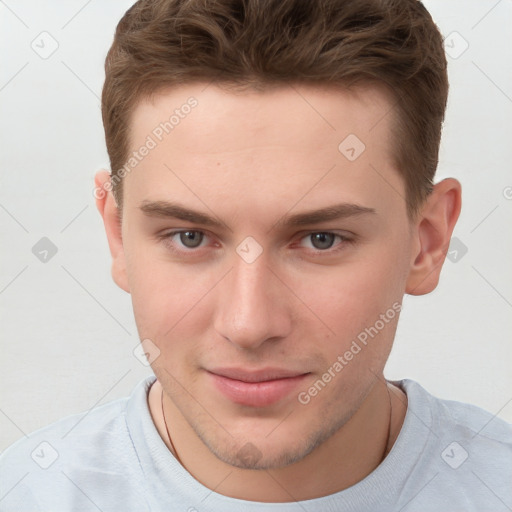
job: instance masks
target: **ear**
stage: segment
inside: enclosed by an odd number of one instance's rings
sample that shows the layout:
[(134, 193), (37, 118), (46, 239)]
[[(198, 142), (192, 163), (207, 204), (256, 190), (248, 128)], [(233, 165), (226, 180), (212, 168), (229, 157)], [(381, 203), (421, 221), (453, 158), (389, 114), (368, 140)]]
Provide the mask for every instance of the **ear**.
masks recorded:
[(122, 236), (120, 211), (117, 206), (111, 188), (110, 174), (105, 170), (99, 170), (95, 176), (95, 186), (94, 195), (96, 199), (96, 205), (99, 212), (103, 219), (104, 224), (109, 247), (112, 258), (112, 266), (111, 271), (114, 282), (122, 289), (128, 293), (130, 292), (127, 278), (126, 265)]
[(406, 285), (406, 293), (413, 295), (423, 295), (431, 292), (437, 287), (441, 270), (448, 250), (453, 230), (459, 216), (461, 208), (461, 184), (453, 178), (448, 178), (435, 185), (432, 192), (427, 199), (416, 220), (413, 229), (414, 246), (413, 250), (410, 270)]

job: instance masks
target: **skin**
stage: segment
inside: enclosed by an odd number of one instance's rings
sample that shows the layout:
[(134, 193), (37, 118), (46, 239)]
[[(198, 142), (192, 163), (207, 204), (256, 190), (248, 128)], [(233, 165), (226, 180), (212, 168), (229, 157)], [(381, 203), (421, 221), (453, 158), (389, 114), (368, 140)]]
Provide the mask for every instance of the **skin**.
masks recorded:
[[(340, 491), (362, 480), (378, 466), (398, 435), (408, 406), (405, 394), (383, 378), (383, 369), (391, 349), (398, 320), (398, 314), (305, 406), (298, 401), (298, 393), (307, 390), (349, 349), (353, 340), (406, 294), (426, 294), (436, 288), (450, 238), (460, 211), (460, 184), (452, 178), (438, 182), (416, 218), (410, 220), (406, 210), (404, 182), (393, 164), (391, 130), (393, 99), (376, 85), (349, 91), (307, 86), (286, 86), (263, 92), (237, 92), (199, 83), (167, 90), (136, 106), (131, 120), (133, 149), (140, 147), (158, 124), (193, 95), (199, 103), (125, 178), (122, 216), (110, 192), (97, 200), (113, 260), (112, 279), (131, 296), (140, 339), (150, 339), (161, 352), (151, 365), (157, 379), (147, 398), (157, 431), (172, 452), (159, 405), (163, 388), (165, 414), (174, 446), (183, 466), (202, 484), (226, 496), (255, 501), (280, 502), (309, 499)], [(307, 373), (304, 382), (276, 404), (257, 408), (235, 404), (216, 389), (207, 370), (220, 366), (259, 369), (272, 366)], [(298, 227), (275, 224), (286, 216), (340, 203), (358, 204), (376, 211)], [(182, 220), (149, 216), (139, 209), (143, 201), (176, 201), (185, 207), (213, 216), (223, 224), (219, 228)], [(355, 134), (367, 147), (352, 163), (337, 148), (347, 134)], [(246, 263), (235, 250), (248, 235), (255, 239), (263, 251), (253, 263)], [(205, 233), (199, 248), (187, 248), (178, 234), (166, 240), (158, 236), (180, 229)], [(347, 236), (351, 243), (334, 236), (332, 248), (316, 248), (310, 234), (326, 232)], [(95, 177), (96, 187), (105, 187), (110, 175), (102, 170)], [(241, 456), (243, 447), (253, 449), (253, 461)]]

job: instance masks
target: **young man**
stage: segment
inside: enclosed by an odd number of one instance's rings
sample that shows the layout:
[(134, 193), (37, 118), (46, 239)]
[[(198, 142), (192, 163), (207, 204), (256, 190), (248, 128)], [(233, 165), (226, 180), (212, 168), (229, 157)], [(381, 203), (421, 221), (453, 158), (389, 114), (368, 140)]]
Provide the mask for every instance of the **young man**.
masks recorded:
[(141, 0), (121, 19), (107, 61), (102, 107), (112, 173), (97, 173), (95, 194), (113, 258), (113, 281), (131, 295), (139, 336), (155, 376), (140, 383), (130, 398), (111, 402), (83, 416), (68, 417), (11, 446), (2, 456), (1, 510), (201, 511), (506, 510), (512, 507), (512, 428), (475, 406), (435, 399), (413, 380), (387, 382), (382, 373), (394, 339), (403, 296), (427, 294), (436, 287), (461, 203), (460, 183), (450, 178), (433, 185), (448, 87), (442, 37), (422, 4), (415, 0), (244, 0)]

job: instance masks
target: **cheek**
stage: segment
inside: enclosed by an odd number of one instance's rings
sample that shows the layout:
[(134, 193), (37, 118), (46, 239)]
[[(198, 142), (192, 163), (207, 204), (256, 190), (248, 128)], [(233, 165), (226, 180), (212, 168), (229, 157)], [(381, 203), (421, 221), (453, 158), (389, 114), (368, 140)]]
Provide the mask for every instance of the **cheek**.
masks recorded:
[(202, 300), (215, 281), (215, 276), (210, 272), (200, 272), (184, 265), (178, 266), (151, 250), (135, 250), (127, 262), (127, 269), (134, 314), (140, 336), (152, 339), (159, 345), (172, 344), (172, 340), (178, 336), (183, 337), (185, 332), (192, 334), (203, 328), (199, 320), (208, 317), (206, 310), (207, 301)]
[[(365, 330), (369, 329), (375, 333), (373, 328), (377, 322), (378, 339), (385, 341), (382, 345), (391, 344), (398, 319), (399, 305), (401, 303), (405, 287), (405, 267), (407, 259), (393, 244), (383, 244), (367, 252), (364, 257), (347, 262), (335, 268), (331, 268), (322, 275), (310, 276), (302, 282), (301, 290), (297, 294), (308, 298), (307, 305), (319, 316), (315, 320), (312, 316), (310, 322), (320, 321), (329, 329), (322, 329), (328, 334), (324, 340), (334, 353), (348, 349), (352, 341), (360, 335), (364, 339)], [(383, 327), (381, 314), (385, 316)], [(388, 349), (383, 345), (383, 351)]]
[[(158, 349), (158, 357), (151, 362), (154, 373), (165, 382), (172, 376), (180, 382), (190, 377), (189, 371), (197, 366), (197, 362), (204, 349), (200, 341), (205, 339), (211, 314), (209, 302), (203, 299), (208, 288), (211, 288), (210, 280), (197, 276), (192, 280), (189, 273), (168, 264), (160, 265), (153, 260), (145, 263), (141, 262), (140, 273), (133, 270), (131, 277), (134, 281), (131, 290), (134, 315), (140, 340), (149, 339)], [(176, 392), (180, 391), (178, 385)]]

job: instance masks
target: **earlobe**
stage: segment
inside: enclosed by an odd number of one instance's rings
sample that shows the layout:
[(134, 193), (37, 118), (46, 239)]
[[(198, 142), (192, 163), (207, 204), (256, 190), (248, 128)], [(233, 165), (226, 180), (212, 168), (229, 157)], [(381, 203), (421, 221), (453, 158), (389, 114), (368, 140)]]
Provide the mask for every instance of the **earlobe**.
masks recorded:
[(128, 293), (130, 292), (128, 283), (126, 267), (126, 262), (122, 237), (122, 232), (120, 215), (110, 185), (110, 174), (105, 170), (99, 170), (95, 176), (95, 188), (94, 195), (96, 199), (96, 206), (103, 220), (109, 247), (112, 258), (112, 266), (111, 271), (114, 282), (122, 289)]
[(426, 201), (416, 222), (414, 236), (416, 240), (415, 249), (411, 257), (411, 265), (405, 292), (412, 295), (422, 295), (432, 292), (438, 284), (440, 274), (449, 246), (451, 237), (461, 209), (461, 184), (453, 178), (448, 178), (435, 185), (432, 192)]

